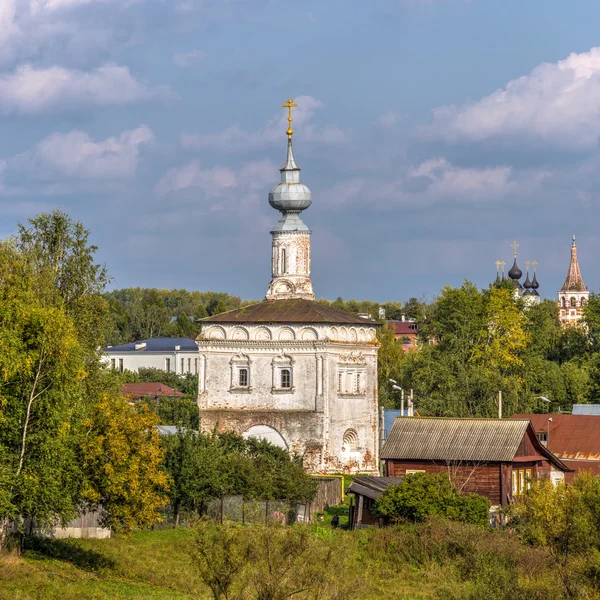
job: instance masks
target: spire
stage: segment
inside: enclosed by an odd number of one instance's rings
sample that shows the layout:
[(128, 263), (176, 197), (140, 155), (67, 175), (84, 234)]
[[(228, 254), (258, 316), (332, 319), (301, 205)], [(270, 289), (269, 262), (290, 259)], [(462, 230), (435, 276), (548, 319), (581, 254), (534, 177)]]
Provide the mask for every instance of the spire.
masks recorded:
[(572, 240), (571, 257), (569, 269), (566, 279), (560, 291), (583, 291), (587, 290), (582, 278), (578, 262), (575, 235), (573, 235)]

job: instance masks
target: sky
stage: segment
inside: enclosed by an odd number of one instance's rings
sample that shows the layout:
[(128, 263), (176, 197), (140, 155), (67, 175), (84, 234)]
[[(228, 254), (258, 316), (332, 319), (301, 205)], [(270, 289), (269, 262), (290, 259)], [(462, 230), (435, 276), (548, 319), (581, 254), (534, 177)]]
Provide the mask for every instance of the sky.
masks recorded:
[(278, 182), (286, 148), (284, 100), (296, 99), (294, 147), (302, 181), (312, 189), (313, 203), (302, 218), (312, 230), (312, 277), (317, 297), (404, 301), (411, 297), (434, 298), (445, 285), (459, 286), (466, 278), (483, 287), (494, 277), (497, 259), (512, 263), (512, 241), (517, 240), (519, 265), (537, 260), (541, 296), (554, 298), (567, 273), (572, 235), (576, 234), (582, 275), (589, 289), (600, 289), (600, 195), (600, 3), (596, 0), (305, 0), (296, 3), (271, 0), (0, 0), (0, 235), (10, 236), (27, 217), (59, 207), (86, 225), (116, 288), (135, 286), (223, 291), (251, 299), (262, 299), (270, 282), (270, 230), (279, 216), (268, 204), (268, 191)]

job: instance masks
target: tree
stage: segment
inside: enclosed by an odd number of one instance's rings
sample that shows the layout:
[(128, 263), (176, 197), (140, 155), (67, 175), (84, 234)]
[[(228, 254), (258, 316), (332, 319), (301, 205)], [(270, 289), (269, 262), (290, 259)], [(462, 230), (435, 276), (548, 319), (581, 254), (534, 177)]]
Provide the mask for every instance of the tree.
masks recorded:
[(392, 387), (391, 379), (398, 381), (400, 378), (400, 371), (404, 355), (403, 351), (402, 344), (396, 342), (394, 330), (384, 325), (377, 330), (377, 339), (380, 344), (378, 351), (378, 391), (379, 405), (386, 408), (398, 408), (398, 393)]
[(193, 338), (196, 336), (196, 332), (197, 328), (185, 312), (181, 312), (174, 323), (172, 332), (175, 337), (186, 337)]
[(442, 516), (453, 520), (466, 522), (483, 526), (489, 526), (489, 516), (490, 502), (485, 498), (474, 493), (463, 497), (451, 482), (447, 474), (443, 473), (430, 475), (425, 473), (416, 473), (406, 476), (399, 485), (389, 486), (381, 496), (376, 501), (374, 510), (377, 515), (393, 521), (422, 522), (431, 516)]
[(168, 480), (165, 471), (161, 468), (164, 454), (158, 433), (154, 426), (159, 422), (155, 413), (142, 404), (137, 409), (129, 405), (125, 397), (111, 390), (105, 381), (99, 396), (83, 422), (85, 432), (81, 445), (81, 454), (85, 479), (81, 498), (93, 507), (101, 509), (103, 524), (116, 532), (129, 533), (135, 528), (148, 527), (161, 518), (158, 510), (167, 503)]

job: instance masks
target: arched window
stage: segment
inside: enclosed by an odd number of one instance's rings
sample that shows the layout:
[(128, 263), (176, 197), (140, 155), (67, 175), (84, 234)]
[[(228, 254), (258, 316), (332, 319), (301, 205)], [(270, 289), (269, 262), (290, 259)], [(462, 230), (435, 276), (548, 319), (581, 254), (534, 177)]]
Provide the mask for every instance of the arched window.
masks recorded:
[(571, 307), (575, 307), (576, 305), (576, 299), (575, 297), (571, 297), (570, 300), (570, 305)]
[(561, 300), (561, 304), (562, 308), (566, 308), (566, 301), (565, 297), (562, 297)]
[(580, 306), (582, 307), (585, 306), (586, 301), (585, 298), (581, 298), (580, 302)]
[(287, 263), (286, 250), (284, 247), (281, 252), (281, 269), (282, 273), (287, 273)]
[(281, 369), (280, 374), (281, 382), (280, 380), (281, 388), (283, 389), (287, 389), (291, 388), (291, 370), (289, 369)]
[(359, 450), (359, 443), (358, 436), (357, 432), (353, 429), (348, 429), (344, 434), (342, 442), (342, 450), (346, 452), (351, 452)]

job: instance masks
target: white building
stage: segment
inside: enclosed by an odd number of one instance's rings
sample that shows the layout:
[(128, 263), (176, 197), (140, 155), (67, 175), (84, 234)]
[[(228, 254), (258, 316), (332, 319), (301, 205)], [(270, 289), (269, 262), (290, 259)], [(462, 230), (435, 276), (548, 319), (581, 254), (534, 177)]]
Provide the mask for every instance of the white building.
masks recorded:
[(199, 358), (198, 347), (195, 341), (188, 338), (165, 337), (167, 338), (153, 338), (116, 346), (110, 346), (105, 349), (104, 360), (111, 367), (121, 372), (125, 370), (136, 371), (144, 367), (152, 367), (181, 375), (192, 374), (198, 374), (199, 368)]
[[(310, 190), (300, 182), (300, 170), (294, 161), (290, 126), (286, 161), (281, 170), (281, 182), (274, 187), (269, 196), (270, 205), (282, 214), (272, 233), (272, 279), (264, 302), (205, 318), (202, 332), (197, 341), (200, 353), (198, 402), (203, 431), (233, 431), (241, 435), (265, 438), (303, 457), (305, 468), (314, 473), (376, 473), (378, 465), (377, 358), (376, 323), (329, 307), (315, 301), (310, 274), (310, 231), (299, 216), (312, 203)], [(292, 107), (292, 101), (283, 106)]]
[(569, 270), (565, 281), (562, 287), (558, 292), (558, 299), (561, 324), (575, 324), (580, 320), (583, 315), (583, 309), (589, 298), (589, 291), (583, 282), (578, 262), (575, 236), (573, 235)]

